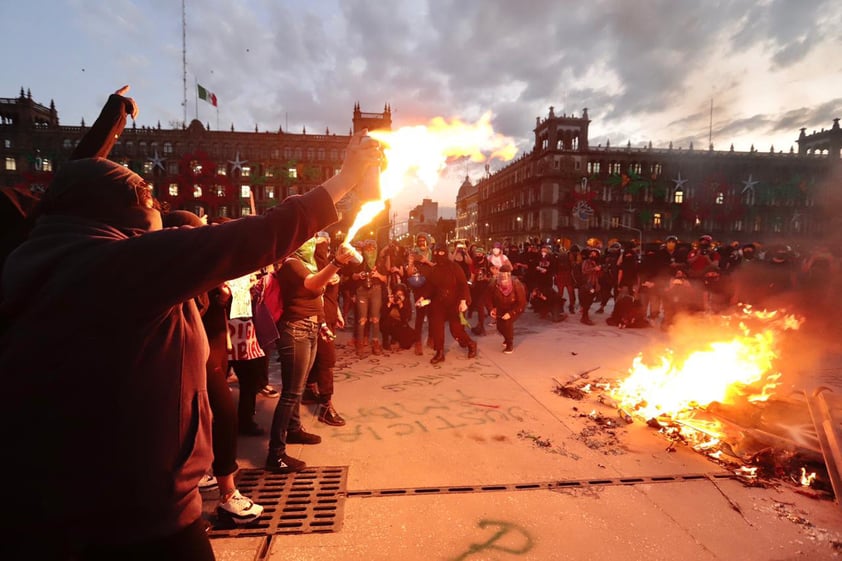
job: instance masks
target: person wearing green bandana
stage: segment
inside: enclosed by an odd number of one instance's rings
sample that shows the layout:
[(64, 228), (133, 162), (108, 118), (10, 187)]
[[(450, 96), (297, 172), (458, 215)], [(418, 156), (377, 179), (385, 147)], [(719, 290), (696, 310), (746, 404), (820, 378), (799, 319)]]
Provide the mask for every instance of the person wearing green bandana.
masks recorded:
[(357, 357), (364, 358), (366, 341), (370, 341), (372, 355), (382, 355), (381, 334), (379, 325), (383, 299), (383, 294), (386, 284), (388, 273), (383, 265), (378, 263), (378, 252), (375, 240), (368, 239), (363, 243), (362, 252), (363, 261), (352, 269), (351, 277), (355, 284), (354, 288), (355, 300), (355, 335)]
[(340, 268), (353, 258), (347, 247), (340, 245), (332, 262), (320, 270), (315, 260), (316, 238), (312, 237), (296, 250), (293, 256), (286, 259), (278, 274), (280, 289), (284, 297), (283, 312), (279, 321), (280, 337), (277, 344), (281, 363), (282, 391), (274, 412), (271, 426), (266, 468), (279, 473), (291, 473), (300, 471), (306, 467), (306, 463), (286, 454), (286, 444), (317, 444), (322, 441), (320, 436), (305, 431), (300, 418), (300, 404), (307, 378), (315, 359), (320, 328), (325, 319), (322, 299), (327, 285)]

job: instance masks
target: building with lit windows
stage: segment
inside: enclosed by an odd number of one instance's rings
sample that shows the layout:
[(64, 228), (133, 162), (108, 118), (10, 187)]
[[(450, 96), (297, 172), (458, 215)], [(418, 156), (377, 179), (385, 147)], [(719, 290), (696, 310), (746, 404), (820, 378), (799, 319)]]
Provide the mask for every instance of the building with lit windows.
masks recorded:
[(459, 225), (460, 231), (470, 231), (467, 208), (477, 200), (476, 239), (481, 243), (509, 239), (513, 244), (533, 239), (580, 243), (588, 237), (658, 240), (674, 233), (689, 241), (705, 233), (724, 241), (768, 241), (820, 237), (835, 227), (836, 206), (829, 204), (839, 186), (842, 139), (838, 118), (830, 129), (807, 135), (803, 128), (798, 139), (799, 151), (743, 151), (684, 148), (589, 146), (588, 138), (589, 117), (586, 108), (581, 115), (556, 115), (552, 106), (547, 117), (536, 119), (533, 148), (498, 171), (485, 175), (468, 189), (464, 183), (455, 204), (465, 218)]
[[(184, 129), (127, 126), (109, 157), (138, 173), (152, 186), (156, 197), (170, 208), (190, 210), (199, 215), (238, 217), (264, 211), (290, 195), (306, 192), (333, 176), (340, 169), (351, 132), (363, 129), (391, 129), (391, 109), (387, 104), (382, 113), (365, 113), (355, 103), (351, 131), (347, 134), (336, 134), (326, 130), (323, 134), (301, 133), (259, 131), (245, 132), (230, 130), (214, 131), (195, 119)], [(0, 137), (3, 165), (0, 171), (0, 185), (42, 191), (49, 184), (53, 171), (69, 158), (73, 150), (88, 129), (83, 121), (79, 126), (61, 126), (53, 101), (48, 108), (33, 101), (31, 93), (21, 90), (18, 98), (0, 98)], [(355, 214), (357, 204), (352, 193), (338, 205), (342, 219), (333, 229), (346, 231)], [(378, 220), (388, 220), (388, 210)]]

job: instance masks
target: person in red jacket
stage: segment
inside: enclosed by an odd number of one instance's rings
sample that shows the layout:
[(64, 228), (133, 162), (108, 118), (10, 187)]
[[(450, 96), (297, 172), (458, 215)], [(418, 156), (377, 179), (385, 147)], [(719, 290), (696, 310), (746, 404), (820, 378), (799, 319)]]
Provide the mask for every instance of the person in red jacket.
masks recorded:
[(12, 483), (3, 496), (16, 508), (5, 524), (5, 531), (16, 538), (0, 543), (0, 559), (28, 559), (37, 543), (37, 554), (49, 559), (174, 559), (204, 561), (214, 558), (201, 515), (203, 502), (196, 486), (211, 464), (210, 415), (206, 386), (208, 342), (194, 298), (227, 280), (265, 267), (293, 251), (316, 232), (339, 219), (334, 204), (356, 186), (363, 201), (379, 196), (370, 171), (383, 162), (379, 144), (360, 132), (351, 138), (341, 171), (308, 193), (289, 197), (265, 215), (250, 216), (212, 227), (164, 229), (150, 188), (141, 177), (120, 164), (98, 157), (74, 160), (61, 166), (40, 203), (39, 216), (29, 238), (8, 257), (3, 270), (0, 310), (0, 378), (6, 402), (0, 410), (0, 440), (15, 453), (15, 461), (2, 462), (0, 477)]
[(513, 328), (515, 320), (524, 312), (527, 303), (524, 285), (512, 275), (512, 267), (505, 263), (500, 269), (497, 277), (489, 288), (489, 292), (491, 300), (491, 317), (495, 319), (497, 331), (504, 337), (504, 354), (513, 354)]

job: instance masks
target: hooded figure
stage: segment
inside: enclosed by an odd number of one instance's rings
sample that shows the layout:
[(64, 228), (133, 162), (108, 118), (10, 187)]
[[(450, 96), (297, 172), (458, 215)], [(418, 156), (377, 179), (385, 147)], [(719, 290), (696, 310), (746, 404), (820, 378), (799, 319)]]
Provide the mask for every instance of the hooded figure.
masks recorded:
[[(161, 216), (143, 179), (123, 166), (98, 157), (64, 163), (44, 197), (39, 218), (30, 235), (8, 258), (3, 269), (0, 335), (0, 375), (7, 403), (0, 410), (0, 439), (17, 454), (15, 462), (4, 462), (0, 475), (11, 484), (4, 497), (15, 505), (15, 515), (5, 529), (27, 548), (37, 541), (47, 557), (63, 558), (101, 546), (132, 547), (167, 537), (189, 535), (195, 548), (211, 552), (201, 521), (202, 503), (197, 484), (211, 464), (210, 415), (206, 390), (207, 339), (193, 298), (225, 282), (278, 261), (321, 228), (337, 220), (334, 202), (360, 181), (374, 155), (352, 143), (348, 158), (356, 167), (304, 195), (289, 197), (268, 213), (206, 228), (162, 228)], [(48, 543), (42, 539), (44, 528), (51, 528)]]
[(430, 361), (434, 364), (444, 361), (445, 323), (449, 323), (451, 335), (456, 339), (460, 346), (468, 348), (468, 358), (475, 358), (477, 351), (477, 344), (467, 335), (462, 322), (462, 315), (467, 309), (470, 302), (470, 294), (467, 280), (461, 267), (449, 259), (447, 248), (442, 245), (437, 245), (433, 251), (433, 265), (430, 277), (430, 283), (432, 288), (429, 320), (430, 324), (429, 329), (436, 355)]

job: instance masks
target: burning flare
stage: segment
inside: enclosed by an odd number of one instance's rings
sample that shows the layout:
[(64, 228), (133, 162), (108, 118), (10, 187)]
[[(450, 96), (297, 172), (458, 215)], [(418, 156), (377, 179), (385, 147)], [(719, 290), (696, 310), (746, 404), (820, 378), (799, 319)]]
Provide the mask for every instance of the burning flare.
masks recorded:
[(449, 122), (438, 116), (427, 125), (401, 127), (395, 131), (372, 131), (368, 135), (384, 144), (384, 150), (388, 163), (387, 169), (380, 174), (381, 199), (364, 204), (347, 234), (346, 243), (352, 241), (360, 229), (385, 208), (385, 201), (394, 197), (403, 189), (407, 176), (415, 176), (430, 189), (435, 185), (449, 158), (468, 157), (474, 162), (483, 162), (488, 157), (509, 161), (516, 155), (517, 150), (512, 139), (494, 132), (491, 123), (491, 113), (486, 113), (476, 123), (468, 124), (456, 118)]
[(690, 416), (693, 410), (704, 407), (713, 402), (729, 403), (740, 397), (753, 401), (767, 400), (779, 383), (780, 373), (773, 370), (782, 331), (799, 328), (800, 320), (792, 316), (774, 312), (753, 312), (748, 308), (740, 315), (736, 331), (726, 324), (733, 318), (724, 318), (727, 322), (719, 329), (712, 325), (697, 330), (708, 335), (708, 341), (693, 349), (685, 349), (681, 355), (669, 349), (651, 366), (644, 364), (641, 354), (635, 358), (629, 376), (611, 390), (611, 395), (622, 409), (648, 420), (662, 415), (678, 420)]

